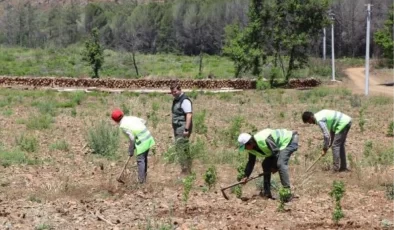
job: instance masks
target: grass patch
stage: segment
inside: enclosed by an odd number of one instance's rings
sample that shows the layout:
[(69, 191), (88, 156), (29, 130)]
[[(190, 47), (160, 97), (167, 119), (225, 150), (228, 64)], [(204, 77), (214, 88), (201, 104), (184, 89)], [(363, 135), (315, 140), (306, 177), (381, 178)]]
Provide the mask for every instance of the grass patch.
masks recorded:
[(38, 160), (36, 159), (31, 159), (27, 157), (23, 151), (16, 149), (9, 150), (1, 148), (0, 149), (0, 163), (3, 167), (7, 167), (11, 165), (24, 164), (30, 165), (34, 165), (38, 163)]
[(88, 145), (92, 151), (92, 153), (98, 155), (110, 158), (115, 158), (118, 156), (116, 155), (119, 145), (119, 130), (113, 126), (102, 120), (102, 121), (98, 122), (92, 127), (88, 129), (87, 137), (87, 141)]
[(15, 138), (15, 141), (16, 143), (22, 151), (31, 152), (36, 152), (38, 148), (38, 140), (34, 137), (26, 136), (23, 134), (20, 136)]
[(58, 150), (68, 152), (70, 150), (69, 145), (66, 141), (67, 140), (59, 140), (61, 141), (56, 141), (56, 142), (50, 145), (50, 149), (53, 150)]
[(52, 123), (54, 122), (54, 118), (49, 114), (44, 114), (42, 115), (37, 115), (33, 116), (27, 121), (23, 121), (23, 123), (25, 123), (28, 129), (37, 130), (42, 130), (50, 128)]

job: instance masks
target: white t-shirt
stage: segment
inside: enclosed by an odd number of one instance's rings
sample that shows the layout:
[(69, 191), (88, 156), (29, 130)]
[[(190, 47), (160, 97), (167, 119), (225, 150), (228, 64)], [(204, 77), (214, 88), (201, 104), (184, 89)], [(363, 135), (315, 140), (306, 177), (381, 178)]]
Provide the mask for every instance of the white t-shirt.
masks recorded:
[(192, 108), (191, 101), (189, 99), (185, 99), (185, 101), (184, 99), (181, 105), (181, 107), (185, 114), (186, 113), (192, 113)]

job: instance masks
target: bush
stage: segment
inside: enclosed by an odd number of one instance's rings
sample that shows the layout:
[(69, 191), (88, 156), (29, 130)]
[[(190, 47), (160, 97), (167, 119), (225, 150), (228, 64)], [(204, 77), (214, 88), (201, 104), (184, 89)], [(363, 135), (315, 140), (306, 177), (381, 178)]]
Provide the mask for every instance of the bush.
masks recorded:
[(69, 144), (64, 140), (60, 140), (62, 141), (57, 141), (54, 143), (50, 145), (50, 149), (53, 150), (59, 150), (67, 152), (69, 151)]
[(190, 192), (193, 186), (194, 182), (196, 178), (196, 174), (193, 172), (184, 179), (183, 180), (184, 191), (183, 192), (183, 200), (186, 204), (188, 200)]
[(345, 192), (344, 183), (341, 181), (333, 181), (333, 186), (332, 191), (328, 194), (334, 199), (335, 203), (335, 207), (333, 213), (333, 219), (336, 224), (338, 224), (339, 220), (343, 218), (344, 216), (344, 214), (341, 207), (341, 200)]
[(197, 112), (194, 114), (193, 121), (193, 125), (196, 133), (199, 134), (206, 134), (208, 130), (208, 129), (205, 123), (206, 114), (206, 110), (202, 110), (202, 111)]
[(216, 184), (217, 180), (217, 176), (216, 167), (213, 165), (206, 170), (206, 171), (204, 175), (204, 181), (209, 190)]
[(36, 151), (38, 148), (38, 142), (36, 138), (23, 135), (22, 135), (19, 137), (15, 138), (15, 141), (18, 146), (19, 146), (22, 151), (31, 152), (36, 152)]
[(394, 121), (391, 121), (389, 124), (387, 132), (387, 136), (392, 137), (394, 136)]
[(237, 138), (240, 132), (242, 125), (244, 122), (244, 118), (241, 116), (237, 116), (232, 119), (231, 118), (231, 123), (229, 128), (224, 131), (224, 134), (227, 141), (228, 145), (233, 146), (237, 143)]
[(54, 121), (53, 117), (51, 115), (47, 114), (43, 115), (37, 115), (30, 118), (26, 124), (26, 125), (28, 129), (41, 130), (50, 128), (51, 125)]
[(38, 161), (27, 158), (24, 152), (19, 150), (8, 150), (1, 148), (0, 149), (0, 163), (3, 167), (7, 167), (11, 165), (18, 164), (25, 164), (32, 165), (38, 163), (36, 162)]
[(92, 151), (92, 153), (107, 157), (114, 157), (119, 146), (119, 130), (106, 122), (102, 120), (102, 121), (96, 123), (96, 125), (88, 129), (87, 137), (87, 141), (88, 145)]

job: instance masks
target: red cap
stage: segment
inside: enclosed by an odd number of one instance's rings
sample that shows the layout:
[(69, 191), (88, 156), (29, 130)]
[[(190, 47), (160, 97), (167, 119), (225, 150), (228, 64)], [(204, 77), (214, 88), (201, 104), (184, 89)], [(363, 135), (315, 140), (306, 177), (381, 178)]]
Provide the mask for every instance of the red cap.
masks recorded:
[(111, 116), (114, 121), (119, 122), (120, 122), (120, 121), (123, 117), (124, 114), (123, 113), (120, 109), (115, 109), (112, 111), (112, 115)]

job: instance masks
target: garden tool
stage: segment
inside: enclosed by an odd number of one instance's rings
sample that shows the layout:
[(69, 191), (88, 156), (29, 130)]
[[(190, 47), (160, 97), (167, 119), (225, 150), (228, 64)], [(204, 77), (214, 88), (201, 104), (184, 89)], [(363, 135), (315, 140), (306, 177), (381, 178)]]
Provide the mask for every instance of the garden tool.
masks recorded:
[[(244, 182), (239, 182), (235, 183), (226, 187), (221, 188), (221, 190), (223, 197), (227, 200), (229, 200), (229, 197), (226, 195), (225, 190), (227, 190), (228, 189), (236, 186), (243, 183)], [(252, 180), (256, 179), (264, 175), (263, 173), (260, 174), (254, 177), (249, 178), (246, 182), (248, 182)]]
[(120, 183), (124, 184), (125, 183), (121, 178), (129, 162), (131, 158), (131, 157), (130, 155), (124, 166), (121, 172), (117, 178), (116, 180)]

